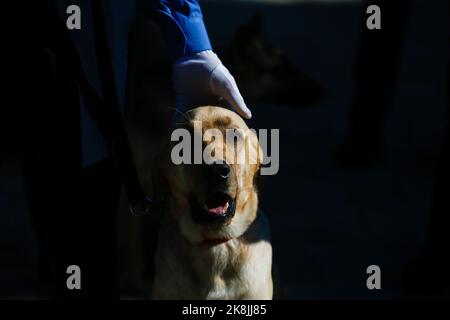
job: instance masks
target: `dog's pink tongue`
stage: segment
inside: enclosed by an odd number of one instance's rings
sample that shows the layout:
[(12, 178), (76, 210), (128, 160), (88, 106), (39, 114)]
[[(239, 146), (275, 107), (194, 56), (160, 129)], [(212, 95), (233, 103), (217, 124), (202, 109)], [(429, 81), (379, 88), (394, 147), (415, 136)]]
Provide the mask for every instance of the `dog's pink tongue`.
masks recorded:
[(229, 205), (228, 201), (225, 202), (216, 206), (212, 207), (208, 205), (206, 205), (206, 210), (207, 208), (208, 213), (215, 214), (213, 215), (225, 214), (227, 210)]

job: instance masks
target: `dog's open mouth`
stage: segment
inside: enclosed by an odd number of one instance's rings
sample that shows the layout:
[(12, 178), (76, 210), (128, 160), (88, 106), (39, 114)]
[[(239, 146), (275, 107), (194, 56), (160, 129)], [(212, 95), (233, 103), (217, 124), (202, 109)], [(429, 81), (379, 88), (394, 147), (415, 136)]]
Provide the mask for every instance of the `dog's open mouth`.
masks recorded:
[(235, 199), (233, 199), (228, 195), (224, 193), (218, 193), (210, 198), (206, 203), (199, 203), (198, 201), (191, 199), (191, 209), (193, 220), (197, 223), (204, 225), (218, 225), (223, 224), (227, 222), (234, 216), (235, 212)]

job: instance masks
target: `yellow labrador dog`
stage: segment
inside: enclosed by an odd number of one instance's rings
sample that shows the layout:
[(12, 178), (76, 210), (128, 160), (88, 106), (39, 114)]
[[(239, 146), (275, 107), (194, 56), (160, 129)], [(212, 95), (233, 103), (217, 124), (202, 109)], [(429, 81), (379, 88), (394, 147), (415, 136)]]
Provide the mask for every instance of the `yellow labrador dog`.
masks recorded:
[[(186, 113), (177, 128), (189, 132), (192, 140), (199, 137), (203, 153), (202, 164), (189, 163), (175, 164), (173, 160), (174, 148), (178, 142), (171, 141), (159, 159), (155, 174), (156, 180), (155, 190), (165, 191), (168, 201), (167, 212), (163, 213), (155, 258), (156, 270), (153, 292), (153, 298), (158, 299), (272, 299), (273, 290), (272, 277), (272, 251), (268, 221), (258, 209), (258, 199), (257, 180), (262, 154), (256, 134), (248, 129), (244, 121), (235, 113), (225, 108), (207, 106), (193, 109)], [(228, 132), (234, 133), (233, 139), (226, 139)], [(223, 139), (218, 138), (221, 132)]]

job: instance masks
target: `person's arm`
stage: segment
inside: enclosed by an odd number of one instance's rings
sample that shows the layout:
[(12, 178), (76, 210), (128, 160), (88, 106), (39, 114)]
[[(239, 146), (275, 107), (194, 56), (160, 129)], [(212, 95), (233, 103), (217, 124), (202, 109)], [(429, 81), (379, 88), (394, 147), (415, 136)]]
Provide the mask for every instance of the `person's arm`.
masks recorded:
[(180, 58), (199, 52), (212, 49), (211, 44), (205, 26), (201, 9), (198, 0), (147, 0), (150, 8), (155, 16), (160, 27), (171, 57), (175, 61)]
[(213, 51), (206, 29), (198, 0), (147, 0), (150, 8), (160, 27), (173, 62), (173, 80), (177, 98), (177, 107), (181, 109), (209, 104), (217, 97), (223, 97), (242, 117), (251, 118), (251, 112), (247, 107), (237, 87), (235, 80)]

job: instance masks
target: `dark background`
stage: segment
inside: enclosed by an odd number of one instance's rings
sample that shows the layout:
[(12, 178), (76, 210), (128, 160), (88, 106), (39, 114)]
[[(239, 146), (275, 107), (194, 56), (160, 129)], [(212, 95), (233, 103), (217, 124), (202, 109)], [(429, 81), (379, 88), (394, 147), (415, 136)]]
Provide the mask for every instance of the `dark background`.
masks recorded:
[[(364, 22), (364, 3), (359, 1), (321, 1), (283, 3), (276, 1), (270, 3), (231, 1), (204, 1), (202, 5), (206, 24), (214, 47), (226, 45), (238, 26), (244, 24), (256, 13), (260, 13), (264, 22), (264, 37), (273, 45), (283, 50), (296, 67), (318, 81), (326, 92), (326, 97), (317, 106), (307, 107), (260, 101), (250, 106), (253, 114), (252, 126), (259, 128), (280, 128), (280, 172), (265, 178), (261, 201), (262, 209), (270, 216), (275, 260), (287, 299), (339, 299), (449, 297), (449, 292), (424, 291), (421, 280), (405, 277), (422, 255), (429, 232), (431, 211), (436, 209), (436, 177), (443, 173), (438, 164), (445, 147), (445, 134), (448, 122), (449, 1), (412, 1), (399, 54), (399, 62), (388, 67), (397, 70), (390, 107), (387, 113), (380, 152), (369, 163), (344, 165), (335, 159), (349, 133), (351, 109), (363, 80), (355, 76)], [(40, 298), (45, 285), (39, 281), (37, 270), (38, 248), (29, 216), (24, 188), (24, 173), (18, 152), (13, 148), (3, 155), (0, 165), (0, 298)], [(369, 291), (366, 287), (366, 267), (373, 264), (379, 265), (382, 273), (382, 290)], [(424, 279), (446, 282), (444, 271), (431, 278), (428, 268)], [(375, 81), (376, 86), (369, 95), (383, 95), (384, 85)], [(449, 250), (441, 250), (439, 264), (444, 265)], [(127, 214), (123, 198), (119, 221)], [(123, 225), (119, 224), (118, 234), (123, 235)], [(439, 241), (440, 248), (447, 249), (443, 242)], [(366, 62), (378, 56), (376, 52)], [(124, 297), (135, 297), (123, 292)], [(126, 247), (122, 245), (121, 258)]]

